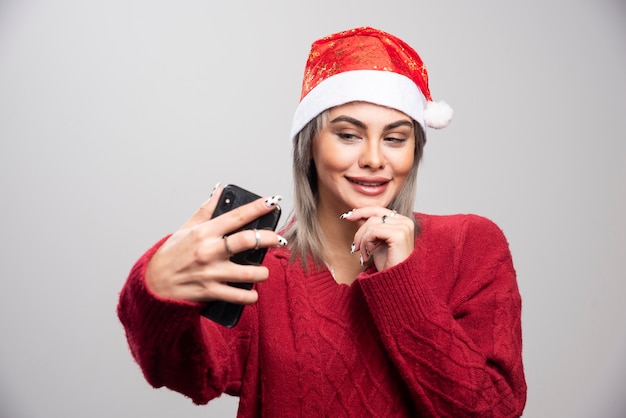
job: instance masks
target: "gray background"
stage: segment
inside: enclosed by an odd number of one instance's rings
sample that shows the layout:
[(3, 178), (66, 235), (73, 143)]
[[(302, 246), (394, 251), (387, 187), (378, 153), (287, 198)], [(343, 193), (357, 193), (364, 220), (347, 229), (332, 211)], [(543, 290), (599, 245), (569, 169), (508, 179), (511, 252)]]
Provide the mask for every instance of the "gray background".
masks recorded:
[(366, 24), (400, 35), (420, 52), (430, 71), (433, 96), (450, 102), (457, 115), (447, 130), (431, 131), (420, 176), (416, 209), (432, 213), (474, 212), (490, 217), (502, 227), (511, 244), (523, 297), (524, 354), (529, 388), (526, 417), (619, 417), (626, 411), (626, 286), (622, 262), (626, 255), (626, 148), (625, 139), (626, 9), (623, 1), (596, 0), (431, 2), (387, 1), (244, 2), (115, 0), (0, 1), (0, 232), (2, 277), (0, 284), (0, 417), (182, 417), (235, 416), (236, 399), (225, 397), (199, 408), (177, 393), (149, 388), (130, 355), (115, 311), (118, 293), (134, 260), (159, 237), (176, 229), (204, 201), (216, 181), (236, 183), (263, 194), (283, 193), (287, 211), (291, 206), (290, 143), (287, 136), (310, 43), (322, 35)]

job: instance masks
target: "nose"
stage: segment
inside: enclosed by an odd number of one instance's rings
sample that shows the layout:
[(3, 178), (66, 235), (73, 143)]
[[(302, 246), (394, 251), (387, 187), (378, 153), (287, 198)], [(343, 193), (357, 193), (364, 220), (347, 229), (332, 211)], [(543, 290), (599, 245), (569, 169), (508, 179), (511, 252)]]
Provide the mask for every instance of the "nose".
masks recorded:
[(381, 148), (381, 144), (377, 141), (368, 140), (363, 142), (363, 148), (359, 162), (360, 167), (364, 168), (368, 168), (372, 170), (376, 170), (385, 167), (385, 160), (384, 155)]

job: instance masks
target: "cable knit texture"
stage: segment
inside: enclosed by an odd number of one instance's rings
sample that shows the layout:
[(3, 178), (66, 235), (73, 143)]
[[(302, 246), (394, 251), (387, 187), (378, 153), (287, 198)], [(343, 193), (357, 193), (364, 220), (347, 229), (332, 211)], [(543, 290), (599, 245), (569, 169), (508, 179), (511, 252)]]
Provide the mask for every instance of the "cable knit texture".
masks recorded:
[(526, 401), (526, 387), (522, 362), (521, 301), (507, 241), (499, 228), (489, 220), (473, 215), (436, 216), (416, 214), (421, 231), (412, 254), (404, 262), (379, 273), (372, 265), (350, 286), (336, 284), (329, 271), (310, 268), (306, 275), (299, 263), (290, 264), (287, 248), (269, 250), (264, 263), (270, 270), (270, 279), (258, 285), (259, 303), (245, 308), (240, 324), (229, 330), (199, 316), (200, 304), (160, 300), (146, 288), (144, 279), (147, 262), (164, 240), (158, 243), (136, 262), (120, 295), (118, 315), (125, 328), (130, 349), (151, 386), (166, 386), (189, 397), (199, 405), (225, 393), (240, 397), (238, 417), (519, 417)]

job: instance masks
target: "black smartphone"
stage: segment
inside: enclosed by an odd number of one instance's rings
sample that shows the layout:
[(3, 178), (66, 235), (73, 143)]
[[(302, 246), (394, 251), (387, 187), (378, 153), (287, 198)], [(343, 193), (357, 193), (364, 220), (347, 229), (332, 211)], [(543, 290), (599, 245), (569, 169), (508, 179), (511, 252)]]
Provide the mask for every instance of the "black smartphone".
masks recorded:
[[(201, 311), (202, 315), (226, 327), (231, 328), (237, 324), (243, 311), (244, 305), (237, 304), (221, 301), (215, 301), (207, 304)], [(261, 197), (247, 190), (235, 185), (229, 184), (224, 187), (212, 217), (214, 218), (235, 208), (247, 204)], [(275, 231), (281, 215), (281, 208), (276, 204), (274, 210), (254, 220), (240, 228), (227, 234), (228, 235), (244, 230), (263, 229)], [(230, 260), (235, 263), (245, 265), (260, 265), (262, 262), (267, 251), (267, 248), (260, 248), (247, 250), (233, 255)], [(253, 283), (241, 283), (227, 282), (231, 286), (246, 289), (252, 289)]]

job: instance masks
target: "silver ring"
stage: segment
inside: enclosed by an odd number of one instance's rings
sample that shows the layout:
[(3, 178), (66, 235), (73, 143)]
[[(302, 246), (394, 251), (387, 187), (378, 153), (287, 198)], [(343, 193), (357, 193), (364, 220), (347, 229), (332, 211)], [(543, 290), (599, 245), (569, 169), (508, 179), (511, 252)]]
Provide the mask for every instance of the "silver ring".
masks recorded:
[(389, 215), (390, 218), (393, 218), (397, 213), (397, 211), (396, 210), (392, 210), (392, 211)]
[(229, 256), (232, 257), (234, 254), (228, 243), (227, 238), (227, 236), (223, 236), (223, 240), (224, 242), (225, 248)]
[(254, 249), (257, 250), (260, 248), (261, 241), (260, 243), (260, 241), (261, 239), (259, 231), (256, 229), (254, 229), (255, 236), (256, 240), (256, 244)]
[(386, 220), (388, 216), (387, 215), (383, 215), (381, 219), (382, 221), (382, 223), (386, 223)]

